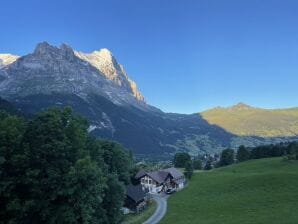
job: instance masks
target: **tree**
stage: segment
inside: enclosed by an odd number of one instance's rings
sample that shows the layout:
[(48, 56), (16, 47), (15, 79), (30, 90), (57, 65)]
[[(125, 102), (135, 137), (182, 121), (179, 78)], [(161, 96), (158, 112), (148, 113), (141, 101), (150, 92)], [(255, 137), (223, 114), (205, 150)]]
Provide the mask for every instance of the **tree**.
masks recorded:
[(176, 153), (174, 157), (174, 161), (173, 162), (175, 167), (181, 168), (185, 168), (186, 167), (186, 163), (189, 162), (191, 162), (191, 158), (189, 154), (184, 152), (180, 153)]
[(201, 170), (202, 168), (202, 161), (198, 159), (194, 159), (196, 160), (193, 160), (193, 168), (196, 170)]
[(103, 150), (103, 156), (104, 162), (108, 165), (106, 166), (108, 174), (109, 173), (114, 173), (118, 175), (119, 180), (127, 184), (130, 182), (130, 172), (133, 168), (133, 162), (130, 158), (129, 154), (123, 148), (120, 144), (114, 142), (106, 141), (99, 141), (100, 145)]
[(250, 156), (250, 152), (244, 147), (246, 146), (241, 145), (238, 149), (236, 157), (238, 162), (242, 162), (248, 160), (249, 160)]
[(28, 224), (47, 223), (102, 223), (111, 224), (118, 223), (122, 216), (120, 209), (125, 198), (124, 184), (129, 182), (130, 172), (132, 161), (127, 152), (118, 144), (110, 142), (96, 140), (88, 135), (87, 129), (88, 125), (84, 119), (73, 115), (70, 108), (63, 109), (52, 109), (41, 113), (26, 125), (21, 119), (6, 114), (0, 113), (0, 209), (0, 222), (13, 224), (20, 223)]
[(211, 170), (212, 168), (212, 164), (210, 159), (208, 159), (204, 167), (204, 170)]
[(226, 149), (222, 151), (219, 163), (220, 166), (226, 166), (234, 163), (234, 150), (230, 149)]
[(191, 178), (193, 174), (193, 166), (191, 161), (187, 161), (185, 165), (185, 173), (184, 171), (186, 178), (191, 179)]
[(21, 145), (22, 139), (26, 126), (25, 122), (21, 119), (15, 116), (12, 116), (5, 112), (0, 112), (0, 218), (1, 222), (6, 223), (9, 221), (12, 223), (17, 223), (15, 216), (16, 217), (21, 209), (21, 206), (19, 202), (18, 193), (17, 183), (21, 180), (24, 174), (23, 169), (25, 165), (24, 156)]
[(292, 160), (294, 159), (298, 160), (298, 142), (291, 142), (288, 146), (288, 158)]

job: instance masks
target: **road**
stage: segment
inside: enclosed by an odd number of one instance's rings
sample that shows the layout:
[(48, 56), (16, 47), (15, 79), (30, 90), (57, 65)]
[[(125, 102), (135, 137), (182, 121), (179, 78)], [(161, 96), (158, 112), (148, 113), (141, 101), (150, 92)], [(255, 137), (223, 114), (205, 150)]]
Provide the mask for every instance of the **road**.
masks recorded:
[(154, 214), (145, 222), (142, 224), (155, 224), (159, 223), (159, 221), (163, 218), (166, 213), (167, 209), (167, 201), (168, 195), (162, 194), (160, 195), (153, 195), (153, 199), (157, 202), (157, 208)]

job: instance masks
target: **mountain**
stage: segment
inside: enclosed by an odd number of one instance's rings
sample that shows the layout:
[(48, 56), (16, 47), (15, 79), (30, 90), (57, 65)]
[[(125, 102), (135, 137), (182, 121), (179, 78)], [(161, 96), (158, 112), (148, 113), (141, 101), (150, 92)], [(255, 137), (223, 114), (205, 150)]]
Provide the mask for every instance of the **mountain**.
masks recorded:
[[(45, 42), (38, 44), (32, 53), (24, 56), (2, 56), (2, 66), (0, 70), (0, 97), (8, 101), (23, 113), (34, 114), (52, 106), (60, 107), (71, 106), (75, 112), (87, 118), (90, 124), (89, 131), (94, 136), (118, 141), (138, 155), (146, 158), (155, 157), (160, 159), (167, 158), (177, 151), (187, 151), (194, 155), (201, 153), (215, 153), (227, 147), (236, 147), (242, 144), (251, 145), (266, 144), (294, 138), (294, 135), (277, 137), (257, 136), (240, 136), (215, 123), (211, 122), (205, 117), (207, 113), (186, 115), (171, 113), (166, 113), (146, 103), (145, 99), (134, 81), (130, 79), (124, 68), (108, 49), (103, 49), (89, 53), (85, 53), (73, 50), (70, 46), (63, 44), (58, 48)], [(247, 105), (238, 105), (235, 111), (250, 110)]]
[(200, 115), (212, 125), (216, 125), (235, 135), (240, 136), (256, 136), (266, 138), (293, 137), (298, 136), (298, 108), (280, 109), (263, 109), (249, 106), (243, 103), (240, 103), (234, 106), (225, 108), (219, 107), (200, 113)]
[(15, 55), (9, 54), (0, 54), (0, 68), (1, 68), (12, 63), (18, 59), (20, 57)]
[(135, 82), (129, 78), (123, 66), (119, 64), (118, 63), (112, 54), (108, 49), (105, 48), (98, 51), (95, 51), (90, 54), (88, 54), (80, 52), (75, 52), (75, 55), (83, 60), (87, 61), (88, 62), (100, 71), (107, 79), (112, 81), (117, 85), (125, 88), (129, 91), (134, 95), (134, 97), (140, 101), (145, 101), (144, 97), (138, 89), (138, 88)]
[[(0, 87), (0, 95), (8, 99), (13, 99), (38, 94), (50, 94), (55, 93), (74, 94), (84, 98), (91, 93), (103, 96), (108, 99), (119, 105), (130, 104), (145, 110), (152, 108), (145, 103), (143, 98), (136, 85), (129, 79), (124, 70), (110, 54), (103, 54), (107, 51), (101, 51), (97, 54), (105, 58), (105, 64), (97, 64), (103, 68), (99, 69), (91, 64), (89, 60), (84, 60), (76, 56), (79, 54), (74, 51), (69, 46), (62, 44), (60, 48), (52, 46), (45, 42), (37, 45), (33, 53), (19, 58), (15, 61), (11, 60), (12, 63), (8, 64), (8, 60), (0, 72), (0, 80), (2, 80)], [(114, 70), (109, 70), (110, 63), (113, 63)], [(105, 74), (100, 71), (106, 69), (109, 73)], [(109, 75), (110, 79), (105, 78)], [(108, 66), (104, 67), (106, 63)]]
[(22, 111), (16, 109), (14, 105), (13, 105), (9, 102), (1, 98), (0, 99), (0, 111), (3, 111), (10, 114), (10, 115), (14, 115), (24, 117), (28, 117), (28, 115), (23, 113), (22, 112)]
[(63, 43), (59, 48), (44, 42), (37, 45), (33, 53), (18, 58), (0, 69), (0, 96), (28, 114), (33, 114), (52, 106), (71, 106), (75, 112), (82, 115), (88, 119), (90, 123), (89, 132), (98, 137), (107, 138), (121, 142), (125, 146), (133, 150), (136, 154), (150, 155), (159, 157), (173, 153), (178, 150), (190, 151), (195, 154), (199, 152), (215, 152), (229, 145), (232, 135), (220, 128), (209, 124), (203, 119), (196, 115), (186, 115), (166, 113), (146, 103), (136, 84), (128, 76), (123, 66), (119, 64), (110, 51), (105, 49), (88, 53), (78, 52)]

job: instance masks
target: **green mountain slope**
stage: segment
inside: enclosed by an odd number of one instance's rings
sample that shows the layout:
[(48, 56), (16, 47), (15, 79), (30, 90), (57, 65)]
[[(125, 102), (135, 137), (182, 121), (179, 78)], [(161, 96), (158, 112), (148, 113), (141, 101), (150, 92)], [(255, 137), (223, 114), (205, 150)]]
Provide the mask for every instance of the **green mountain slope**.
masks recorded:
[(247, 136), (270, 137), (281, 137), (279, 136), (287, 137), (298, 136), (298, 108), (284, 109), (278, 109), (274, 110), (255, 108), (241, 103), (232, 107), (226, 108), (219, 107), (201, 113), (200, 115), (210, 123), (219, 126), (223, 128), (227, 131), (236, 135), (241, 136)]
[(161, 224), (173, 223), (178, 224), (190, 224), (194, 223), (207, 224), (240, 224), (238, 223), (247, 224), (255, 223), (270, 224), (291, 224), (298, 223), (298, 214), (296, 211), (298, 207), (298, 161), (286, 161), (281, 158), (270, 158), (266, 159), (254, 160), (207, 172), (196, 173), (186, 189), (173, 195), (169, 200), (167, 213)]

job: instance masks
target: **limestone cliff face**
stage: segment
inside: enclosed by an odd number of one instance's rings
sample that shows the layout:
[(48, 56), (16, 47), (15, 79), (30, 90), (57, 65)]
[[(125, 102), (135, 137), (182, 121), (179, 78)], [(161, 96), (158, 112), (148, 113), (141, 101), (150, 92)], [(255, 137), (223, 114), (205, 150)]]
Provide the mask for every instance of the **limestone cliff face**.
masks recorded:
[(116, 60), (110, 51), (105, 49), (88, 54), (79, 53), (75, 51), (70, 47), (64, 44), (59, 47), (52, 46), (45, 42), (37, 45), (33, 53), (20, 57), (6, 56), (2, 63), (6, 66), (2, 66), (0, 70), (0, 95), (5, 98), (11, 99), (39, 94), (46, 94), (59, 93), (74, 94), (85, 99), (89, 94), (94, 94), (102, 96), (119, 105), (132, 105), (146, 110), (150, 107), (145, 103), (144, 98), (133, 81), (129, 79), (124, 69)]
[(95, 51), (89, 54), (84, 53), (80, 52), (75, 52), (76, 56), (88, 62), (100, 71), (107, 79), (112, 81), (117, 85), (125, 89), (129, 92), (130, 92), (135, 96), (137, 100), (141, 101), (145, 101), (143, 96), (138, 89), (138, 88), (135, 82), (129, 78), (123, 66), (119, 64), (113, 55), (109, 50), (104, 48), (98, 51)]

